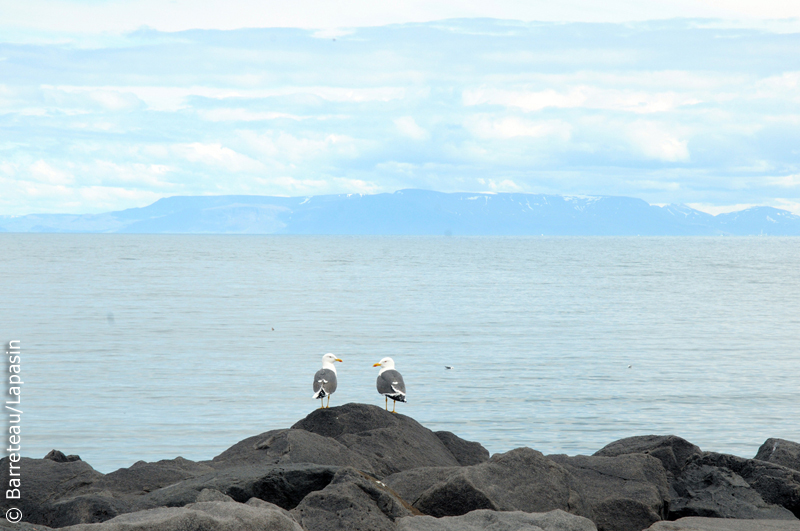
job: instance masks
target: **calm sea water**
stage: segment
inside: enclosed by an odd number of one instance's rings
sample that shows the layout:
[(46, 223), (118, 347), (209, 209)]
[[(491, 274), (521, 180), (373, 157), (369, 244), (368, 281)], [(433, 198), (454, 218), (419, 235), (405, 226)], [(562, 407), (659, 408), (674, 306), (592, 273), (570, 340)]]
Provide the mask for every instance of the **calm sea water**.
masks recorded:
[(375, 389), (376, 361), (392, 355), (407, 384), (409, 401), (397, 408), (433, 430), (447, 430), (484, 444), (493, 454), (526, 445), (546, 453), (592, 453), (617, 438), (647, 434), (677, 434), (706, 449), (751, 457), (768, 436), (800, 440), (800, 238), (533, 238), (76, 235), (0, 234), (1, 340), (19, 339), (22, 347), (22, 455), (39, 458), (53, 448), (78, 455), (104, 473), (143, 460), (170, 458), (209, 459), (244, 437), (291, 425), (315, 408), (310, 382), (323, 354), (330, 351), (344, 359), (332, 405), (358, 401), (384, 406)]

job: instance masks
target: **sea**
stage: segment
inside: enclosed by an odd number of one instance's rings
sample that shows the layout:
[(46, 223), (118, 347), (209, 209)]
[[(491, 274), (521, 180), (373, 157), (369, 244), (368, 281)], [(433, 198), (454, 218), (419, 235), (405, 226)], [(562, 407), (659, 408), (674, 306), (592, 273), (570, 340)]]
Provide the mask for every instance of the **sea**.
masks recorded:
[(43, 234), (0, 234), (0, 327), (3, 342), (20, 341), (21, 455), (40, 458), (53, 449), (76, 455), (104, 474), (136, 462), (175, 458), (209, 460), (243, 438), (292, 425), (321, 405), (312, 398), (312, 378), (326, 352), (338, 355), (338, 387), (330, 406), (354, 402), (385, 406), (375, 387), (378, 360), (392, 356), (407, 385), (408, 401), (396, 409), (434, 431), (446, 430), (483, 444), (492, 454), (527, 445), (546, 454), (591, 454), (619, 438), (651, 434), (676, 434), (707, 450), (751, 457), (769, 436), (800, 441), (800, 238), (756, 237), (470, 237)]

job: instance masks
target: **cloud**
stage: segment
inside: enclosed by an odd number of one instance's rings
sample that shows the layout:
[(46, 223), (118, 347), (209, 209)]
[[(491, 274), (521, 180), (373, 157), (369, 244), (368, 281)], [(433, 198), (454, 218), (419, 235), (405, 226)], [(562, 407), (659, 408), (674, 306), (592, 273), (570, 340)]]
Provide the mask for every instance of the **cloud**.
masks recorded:
[[(630, 195), (661, 203), (744, 204), (792, 199), (800, 172), (800, 68), (795, 36), (693, 20), (599, 24), (526, 22), (518, 20), (453, 19), (436, 22), (363, 28), (337, 24), (332, 20), (314, 29), (256, 28), (246, 30), (164, 33), (149, 28), (124, 35), (69, 35), (53, 31), (29, 36), (39, 44), (0, 45), (4, 76), (0, 88), (0, 176), (5, 182), (2, 193), (22, 200), (2, 203), (1, 215), (62, 208), (80, 212), (96, 208), (78, 191), (95, 187), (164, 194), (263, 193), (292, 194), (388, 191), (413, 187), (449, 191), (480, 189), (594, 195)], [(123, 209), (146, 195), (109, 193), (104, 200)]]
[(788, 188), (793, 188), (800, 187), (800, 173), (779, 177), (774, 177), (768, 178), (769, 184), (776, 186)]
[(70, 184), (74, 181), (74, 177), (69, 173), (55, 168), (43, 160), (39, 160), (30, 165), (28, 175), (33, 180), (42, 183), (56, 185), (65, 185)]
[(188, 161), (218, 168), (223, 168), (228, 171), (235, 172), (256, 172), (263, 171), (265, 168), (263, 164), (231, 149), (223, 146), (219, 143), (206, 144), (206, 143), (195, 142), (187, 144), (177, 144), (171, 147), (171, 151), (181, 157)]
[(668, 162), (684, 162), (689, 160), (690, 156), (687, 145), (688, 141), (679, 139), (660, 124), (653, 122), (645, 122), (641, 121), (634, 123), (629, 127), (628, 134), (629, 141), (641, 154), (648, 158)]
[(332, 133), (311, 133), (307, 136), (296, 136), (289, 133), (277, 131), (270, 131), (263, 133), (251, 130), (243, 130), (238, 132), (239, 137), (252, 149), (262, 157), (268, 158), (274, 163), (304, 163), (310, 159), (329, 158), (329, 157), (350, 159), (358, 157), (359, 152), (357, 140), (347, 135)]
[(464, 126), (473, 136), (484, 139), (507, 139), (519, 137), (545, 138), (566, 141), (570, 139), (572, 128), (570, 124), (560, 120), (534, 121), (513, 117), (495, 117), (491, 115), (477, 115), (466, 118)]
[(534, 112), (549, 108), (576, 108), (618, 110), (643, 114), (668, 111), (684, 105), (693, 105), (703, 102), (695, 96), (683, 95), (672, 92), (660, 92), (652, 93), (620, 89), (613, 89), (585, 86), (578, 86), (560, 92), (553, 89), (541, 91), (527, 91), (496, 89), (473, 89), (465, 90), (462, 97), (465, 106), (487, 105), (486, 104), (517, 108), (529, 112)]
[(601, 4), (590, 0), (578, 0), (564, 3), (520, 2), (512, 0), (498, 0), (494, 2), (443, 0), (436, 2), (409, 0), (389, 4), (355, 0), (345, 4), (325, 2), (320, 0), (297, 0), (291, 3), (257, 2), (250, 0), (215, 0), (199, 4), (188, 0), (177, 0), (167, 3), (151, 0), (131, 0), (124, 2), (94, 2), (31, 0), (20, 2), (5, 0), (3, 4), (4, 24), (14, 28), (30, 28), (34, 33), (53, 32), (105, 33), (131, 31), (146, 26), (165, 31), (178, 31), (198, 28), (228, 30), (240, 28), (266, 27), (344, 28), (407, 23), (417, 23), (460, 18), (492, 18), (534, 21), (616, 23), (656, 19), (695, 18), (721, 18), (731, 20), (728, 25), (751, 27), (774, 20), (800, 18), (800, 6), (784, 0), (766, 0), (756, 3), (743, 0), (712, 0), (700, 2), (679, 1), (667, 2), (633, 2), (626, 0), (610, 0)]
[(415, 140), (426, 140), (430, 138), (430, 133), (425, 129), (419, 126), (416, 122), (413, 117), (407, 116), (392, 120), (397, 128), (398, 132), (402, 135)]
[(477, 182), (488, 187), (490, 192), (521, 192), (525, 189), (509, 179), (505, 179), (498, 182), (494, 179), (490, 179), (478, 178)]
[(272, 120), (285, 119), (298, 121), (305, 118), (287, 113), (275, 112), (254, 111), (242, 108), (218, 108), (216, 109), (202, 109), (197, 112), (202, 119), (215, 122), (234, 121), (268, 121)]

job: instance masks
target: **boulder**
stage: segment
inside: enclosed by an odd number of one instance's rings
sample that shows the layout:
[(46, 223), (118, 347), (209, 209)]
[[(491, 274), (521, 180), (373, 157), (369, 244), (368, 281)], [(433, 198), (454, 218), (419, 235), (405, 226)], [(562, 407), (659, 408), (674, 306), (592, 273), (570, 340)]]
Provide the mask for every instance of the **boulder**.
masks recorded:
[(760, 447), (754, 459), (761, 460), (793, 469), (800, 472), (800, 444), (790, 441), (774, 438), (770, 438)]
[(519, 448), (509, 452), (494, 455), (489, 461), (473, 466), (442, 470), (437, 482), (420, 492), (420, 487), (427, 486), (422, 477), (423, 472), (387, 479), (391, 485), (414, 500), (413, 505), (423, 513), (437, 517), (462, 515), (477, 509), (487, 509), (509, 511), (541, 512), (560, 509), (583, 516), (591, 516), (591, 509), (583, 497), (576, 480), (564, 467), (544, 457), (540, 452), (527, 448)]
[(434, 433), (411, 418), (404, 415), (392, 413), (375, 406), (363, 404), (347, 404), (343, 406), (324, 409), (317, 409), (292, 427), (335, 439), (354, 452), (362, 456), (370, 463), (375, 476), (381, 478), (405, 470), (422, 467), (459, 466), (460, 464), (454, 455)]
[(697, 517), (685, 517), (674, 521), (663, 521), (655, 523), (644, 531), (800, 531), (800, 522), (781, 520), (745, 520)]
[(309, 493), (323, 489), (331, 482), (339, 468), (312, 464), (292, 464), (284, 466), (264, 465), (249, 465), (227, 468), (186, 480), (152, 492), (140, 498), (138, 508), (145, 509), (163, 506), (178, 507), (197, 502), (202, 492), (206, 489), (216, 490), (238, 502), (245, 502), (252, 498), (260, 499), (288, 510), (292, 509)]
[(629, 454), (642, 453), (650, 455), (660, 460), (668, 474), (672, 476), (679, 475), (691, 458), (702, 455), (702, 450), (695, 445), (679, 437), (672, 435), (663, 436), (649, 435), (625, 438), (611, 443), (595, 453), (594, 456), (612, 457)]
[(743, 478), (751, 488), (759, 494), (766, 503), (778, 505), (790, 511), (795, 517), (800, 518), (800, 472), (786, 467), (761, 460), (743, 458), (731, 455), (707, 452), (694, 460), (698, 466), (708, 466), (724, 468), (729, 470)]
[(208, 465), (194, 462), (180, 457), (170, 460), (163, 460), (156, 462), (148, 462), (140, 461), (127, 468), (121, 468), (104, 476), (95, 482), (95, 486), (102, 489), (106, 489), (114, 493), (127, 494), (144, 494), (167, 486), (189, 478), (199, 476), (215, 470)]
[(0, 515), (0, 529), (4, 530), (15, 531), (50, 531), (54, 528), (42, 525), (33, 524), (26, 522), (12, 523), (1, 517), (3, 515)]
[(394, 531), (396, 519), (413, 515), (417, 513), (384, 484), (376, 479), (353, 468), (346, 468), (339, 471), (329, 485), (320, 491), (313, 492), (304, 498), (292, 512), (299, 523), (307, 530), (320, 531), (346, 530), (351, 531)]
[(456, 516), (436, 518), (430, 516), (402, 517), (397, 524), (397, 531), (558, 531), (597, 531), (594, 523), (589, 519), (557, 510), (544, 513), (529, 513), (520, 511), (504, 512), (499, 512), (488, 510), (476, 510), (461, 516)]
[(461, 470), (461, 467), (423, 467), (394, 474), (383, 479), (383, 482), (397, 493), (401, 498), (414, 505), (422, 494), (435, 485), (444, 482)]
[(460, 465), (467, 466), (478, 464), (487, 461), (490, 456), (489, 451), (479, 443), (465, 440), (448, 431), (438, 431), (434, 433), (454, 456)]
[[(104, 476), (96, 471), (88, 464), (80, 460), (60, 462), (52, 459), (21, 458), (15, 465), (20, 467), (21, 491), (22, 497), (14, 506), (20, 509), (26, 522), (54, 527), (77, 522), (64, 512), (71, 503), (86, 514), (94, 514), (101, 518), (107, 513), (107, 519), (117, 515), (119, 510), (110, 497), (99, 497), (93, 496), (87, 499), (79, 498), (98, 490), (93, 485)], [(9, 458), (5, 457), (0, 462), (0, 481), (4, 485), (9, 485)], [(68, 498), (75, 500), (55, 510), (53, 504)]]
[(66, 455), (62, 452), (54, 449), (49, 452), (44, 458), (58, 462), (66, 462), (79, 461), (81, 460), (80, 456), (76, 455)]
[(100, 524), (82, 524), (64, 528), (65, 531), (163, 531), (188, 530), (219, 531), (261, 531), (265, 529), (272, 531), (303, 531), (297, 522), (279, 508), (258, 500), (246, 504), (223, 501), (210, 501), (191, 504), (185, 507), (164, 507), (125, 514)]
[(755, 519), (794, 519), (792, 513), (786, 509), (777, 505), (767, 503), (742, 477), (726, 467), (713, 466), (697, 460), (686, 467), (681, 475), (673, 484), (677, 496), (670, 505), (670, 520), (688, 516), (697, 516), (717, 518)]
[(584, 498), (591, 505), (592, 518), (599, 531), (640, 531), (655, 522), (666, 518), (668, 513), (669, 485), (665, 469), (659, 459), (643, 453), (633, 453), (613, 457), (556, 455), (548, 457), (566, 468), (579, 481)]
[(370, 461), (336, 440), (332, 438), (300, 429), (285, 429), (271, 431), (241, 441), (213, 459), (209, 464), (215, 468), (237, 467), (247, 464), (265, 465), (283, 465), (295, 463), (311, 463), (321, 465), (352, 467), (369, 473), (373, 472)]
[(86, 494), (73, 497), (62, 498), (46, 505), (46, 513), (43, 519), (45, 523), (51, 527), (58, 528), (83, 523), (96, 523), (103, 522), (125, 513), (135, 510), (134, 506), (128, 501), (115, 498), (109, 491)]

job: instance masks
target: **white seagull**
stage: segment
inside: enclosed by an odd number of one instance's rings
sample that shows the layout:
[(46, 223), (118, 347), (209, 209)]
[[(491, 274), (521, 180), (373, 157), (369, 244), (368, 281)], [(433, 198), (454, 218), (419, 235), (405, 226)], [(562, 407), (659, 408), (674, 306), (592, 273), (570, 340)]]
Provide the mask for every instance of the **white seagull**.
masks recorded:
[(386, 357), (372, 366), (377, 367), (381, 367), (377, 380), (377, 389), (379, 393), (385, 396), (385, 407), (388, 412), (388, 400), (390, 397), (393, 401), (393, 414), (395, 411), (397, 401), (406, 402), (406, 390), (402, 375), (395, 369), (394, 361), (390, 357)]
[[(313, 387), (314, 393), (312, 398), (321, 400), (321, 409), (329, 407), (330, 395), (336, 391), (337, 385), (337, 373), (333, 362), (343, 362), (343, 360), (338, 358), (333, 353), (327, 353), (322, 358), (322, 368), (316, 372), (314, 376)], [(322, 401), (326, 397), (328, 398), (327, 405), (323, 406)]]

